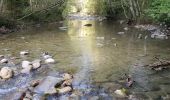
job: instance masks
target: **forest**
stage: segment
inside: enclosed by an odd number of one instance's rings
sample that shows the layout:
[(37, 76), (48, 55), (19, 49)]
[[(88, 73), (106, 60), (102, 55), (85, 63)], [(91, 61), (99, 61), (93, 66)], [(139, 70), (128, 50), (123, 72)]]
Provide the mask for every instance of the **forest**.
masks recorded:
[(9, 25), (9, 26), (21, 21), (22, 22), (50, 22), (65, 19), (69, 14), (80, 13), (80, 12), (86, 15), (96, 15), (110, 17), (115, 18), (119, 18), (129, 20), (127, 19), (133, 20), (136, 22), (151, 22), (158, 23), (156, 22), (163, 23), (169, 26), (170, 18), (170, 14), (169, 16), (170, 8), (170, 1), (168, 0), (92, 0), (94, 1), (86, 0), (40, 0), (42, 1), (36, 0), (1, 0), (0, 5), (0, 15), (1, 19), (0, 20), (0, 24), (1, 26), (5, 25)]

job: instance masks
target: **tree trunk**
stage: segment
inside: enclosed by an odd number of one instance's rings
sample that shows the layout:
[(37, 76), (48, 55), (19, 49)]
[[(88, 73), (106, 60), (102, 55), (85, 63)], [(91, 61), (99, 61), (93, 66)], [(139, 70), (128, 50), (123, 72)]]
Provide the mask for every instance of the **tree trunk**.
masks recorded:
[(0, 14), (2, 14), (3, 10), (3, 8), (4, 0), (1, 0), (0, 3)]

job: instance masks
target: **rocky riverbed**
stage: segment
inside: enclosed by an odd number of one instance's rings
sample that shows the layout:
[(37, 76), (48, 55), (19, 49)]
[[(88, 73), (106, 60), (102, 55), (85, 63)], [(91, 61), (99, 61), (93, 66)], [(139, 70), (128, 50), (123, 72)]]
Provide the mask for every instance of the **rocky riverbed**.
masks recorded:
[[(33, 98), (36, 100), (45, 98), (49, 100), (58, 99), (93, 99), (91, 100), (104, 99), (110, 100), (117, 99), (145, 99), (143, 100), (152, 99), (169, 99), (169, 91), (168, 89), (170, 85), (169, 69), (158, 71), (152, 70), (148, 67), (143, 67), (158, 61), (157, 59), (154, 59), (155, 56), (159, 58), (168, 60), (170, 58), (169, 53), (170, 48), (169, 39), (153, 39), (150, 32), (142, 29), (137, 29), (132, 26), (128, 26), (127, 24), (121, 24), (117, 22), (93, 20), (69, 20), (69, 21), (40, 26), (18, 32), (0, 37), (0, 66), (2, 79), (0, 81), (0, 99), (5, 100), (9, 100), (15, 97), (29, 99)], [(70, 76), (70, 79), (66, 78), (63, 77)], [(49, 87), (51, 91), (47, 91)]]

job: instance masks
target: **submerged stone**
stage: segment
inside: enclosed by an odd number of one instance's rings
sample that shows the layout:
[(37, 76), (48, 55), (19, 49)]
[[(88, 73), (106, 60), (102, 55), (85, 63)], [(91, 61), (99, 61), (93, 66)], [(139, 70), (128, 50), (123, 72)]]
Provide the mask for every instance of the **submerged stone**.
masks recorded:
[(0, 76), (4, 79), (8, 79), (12, 77), (13, 75), (13, 70), (8, 67), (3, 67), (0, 72)]
[(43, 80), (36, 88), (35, 86), (34, 92), (36, 93), (45, 94), (43, 93), (48, 93), (49, 90), (54, 90), (56, 84), (58, 84), (62, 82), (64, 80), (61, 78), (59, 78), (51, 76), (48, 76), (44, 79)]

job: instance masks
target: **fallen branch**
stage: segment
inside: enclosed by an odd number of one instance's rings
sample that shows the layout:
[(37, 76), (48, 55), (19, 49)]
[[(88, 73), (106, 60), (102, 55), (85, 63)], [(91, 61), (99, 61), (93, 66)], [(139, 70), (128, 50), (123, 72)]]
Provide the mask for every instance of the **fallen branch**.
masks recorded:
[(57, 3), (46, 8), (36, 11), (30, 13), (16, 20), (21, 20), (25, 18), (30, 16), (31, 15), (35, 13), (46, 11), (49, 9), (55, 8), (56, 7), (60, 5), (63, 5), (61, 4), (65, 2), (61, 0), (62, 1), (59, 0)]

